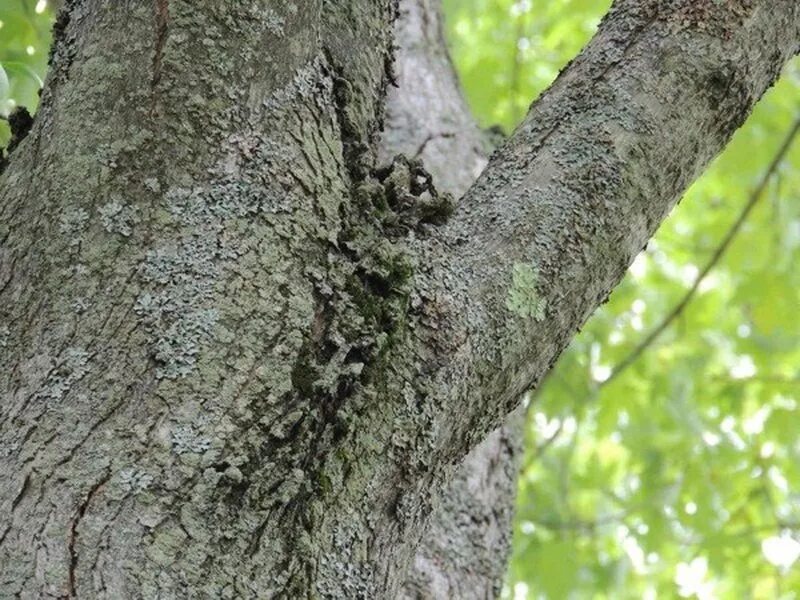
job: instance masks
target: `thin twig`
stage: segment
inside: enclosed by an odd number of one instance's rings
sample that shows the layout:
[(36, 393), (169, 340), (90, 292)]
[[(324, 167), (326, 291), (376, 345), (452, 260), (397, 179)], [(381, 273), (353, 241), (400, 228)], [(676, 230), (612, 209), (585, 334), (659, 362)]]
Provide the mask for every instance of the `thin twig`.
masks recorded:
[(550, 436), (546, 438), (543, 442), (536, 446), (533, 458), (531, 462), (538, 462), (538, 461), (546, 450), (558, 439), (563, 431), (564, 419), (559, 419), (559, 423), (555, 432)]
[(800, 117), (794, 124), (782, 144), (779, 150), (741, 211), (738, 217), (714, 252), (711, 258), (699, 274), (691, 287), (676, 306), (672, 309), (656, 328), (651, 331), (623, 360), (616, 365), (607, 379), (600, 383), (598, 387), (608, 384), (636, 361), (640, 356), (682, 312), (693, 298), (703, 281), (720, 260), (765, 190), (770, 180), (784, 159), (800, 129)]

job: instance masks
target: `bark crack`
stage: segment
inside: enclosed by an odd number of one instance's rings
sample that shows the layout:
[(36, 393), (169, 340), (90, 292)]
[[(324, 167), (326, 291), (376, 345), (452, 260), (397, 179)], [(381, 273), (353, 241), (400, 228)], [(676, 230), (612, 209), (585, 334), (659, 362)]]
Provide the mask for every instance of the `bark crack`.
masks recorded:
[(96, 494), (105, 485), (111, 476), (108, 472), (102, 479), (91, 488), (84, 500), (79, 506), (76, 514), (71, 523), (68, 544), (68, 549), (70, 561), (68, 577), (69, 585), (69, 598), (76, 598), (76, 576), (78, 557), (76, 546), (78, 526), (85, 515), (89, 505)]
[(161, 78), (164, 49), (166, 42), (168, 30), (169, 12), (169, 0), (155, 0), (155, 47), (152, 66), (152, 77), (150, 86), (154, 101), (156, 88)]
[(18, 493), (13, 500), (11, 506), (11, 512), (13, 513), (16, 508), (19, 504), (23, 497), (27, 492), (30, 486), (31, 472), (29, 472), (25, 477)]

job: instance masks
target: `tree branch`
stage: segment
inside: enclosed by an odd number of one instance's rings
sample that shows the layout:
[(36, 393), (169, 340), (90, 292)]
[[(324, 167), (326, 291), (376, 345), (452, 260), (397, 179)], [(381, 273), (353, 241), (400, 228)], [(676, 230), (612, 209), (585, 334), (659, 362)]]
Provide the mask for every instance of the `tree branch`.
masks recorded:
[[(519, 410), (468, 454), (455, 469), (435, 505), (398, 598), (477, 597), (497, 597), (501, 588), (511, 541), (511, 526), (523, 432), (524, 410)], [(390, 88), (387, 99), (385, 128), (379, 153), (384, 162), (399, 153), (421, 159), (441, 190), (459, 196), (473, 183), (486, 161), (482, 136), (461, 94), (443, 37), (439, 3), (426, 0), (401, 0), (396, 27), (396, 53), (394, 69), (397, 76), (397, 87)]]
[[(589, 44), (533, 106), (525, 120), (493, 158), (474, 186), (466, 193), (451, 220), (433, 240), (425, 242), (427, 268), (420, 286), (439, 314), (445, 314), (447, 341), (438, 336), (438, 347), (447, 347), (451, 362), (465, 361), (469, 365), (458, 377), (471, 392), (469, 411), (461, 398), (450, 435), (470, 439), (496, 424), (518, 401), (522, 393), (539, 382), (577, 330), (625, 274), (627, 268), (692, 181), (722, 149), (800, 45), (800, 6), (791, 0), (745, 2), (618, 0)], [(531, 310), (519, 309), (527, 301)]]
[(704, 267), (700, 272), (692, 285), (682, 298), (654, 329), (622, 360), (614, 368), (608, 378), (601, 382), (600, 386), (607, 385), (635, 362), (641, 355), (669, 326), (684, 310), (693, 298), (702, 283), (724, 254), (761, 197), (769, 182), (779, 167), (792, 145), (800, 129), (800, 118), (794, 124), (758, 184), (753, 191), (736, 219)]

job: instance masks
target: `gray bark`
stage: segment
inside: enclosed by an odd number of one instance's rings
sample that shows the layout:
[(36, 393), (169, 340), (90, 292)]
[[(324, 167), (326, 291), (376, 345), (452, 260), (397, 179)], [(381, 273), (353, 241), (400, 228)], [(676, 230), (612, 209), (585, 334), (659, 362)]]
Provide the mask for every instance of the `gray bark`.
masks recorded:
[[(493, 432), (470, 452), (456, 469), (433, 510), (401, 594), (402, 598), (495, 598), (499, 596), (510, 550), (513, 506), (516, 494), (516, 476), (521, 455), (523, 410), (519, 409), (509, 417), (508, 423)], [(395, 62), (397, 86), (390, 88), (387, 98), (385, 129), (379, 150), (379, 162), (388, 164), (396, 154), (421, 158), (441, 189), (458, 197), (462, 196), (484, 168), (490, 148), (471, 115), (461, 94), (445, 43), (438, 3), (428, 0), (408, 0), (400, 3), (400, 12), (396, 25), (397, 52)]]
[(0, 596), (108, 598), (393, 597), (404, 582), (434, 508), (463, 457), (514, 409), (522, 392), (541, 378), (578, 327), (605, 296), (688, 184), (720, 149), (799, 46), (800, 8), (791, 0), (618, 1), (593, 41), (540, 100), (447, 220), (449, 203), (414, 162), (399, 160), (386, 169), (375, 167), (392, 49), (393, 3), (370, 0), (249, 3), (164, 0), (142, 4), (71, 0), (60, 19), (50, 75), (33, 130), (13, 152), (0, 183), (0, 474)]

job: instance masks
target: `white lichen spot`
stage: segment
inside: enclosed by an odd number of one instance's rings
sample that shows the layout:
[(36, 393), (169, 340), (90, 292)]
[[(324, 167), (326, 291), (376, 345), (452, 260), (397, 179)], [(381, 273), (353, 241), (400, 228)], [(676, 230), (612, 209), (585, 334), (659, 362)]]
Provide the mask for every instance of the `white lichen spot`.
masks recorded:
[(80, 380), (88, 371), (89, 353), (82, 348), (68, 347), (65, 352), (63, 360), (58, 364), (48, 378), (46, 386), (43, 394), (53, 400), (60, 400), (74, 384)]
[(88, 310), (90, 304), (88, 300), (84, 297), (76, 297), (71, 304), (72, 308), (76, 314), (82, 314)]
[(271, 33), (276, 36), (281, 37), (285, 36), (284, 28), (285, 22), (285, 18), (271, 10), (267, 9), (263, 17), (265, 28)]
[(192, 452), (193, 453), (201, 454), (210, 448), (212, 442), (207, 438), (202, 436), (195, 431), (191, 426), (185, 425), (181, 425), (174, 429), (171, 436), (173, 449), (176, 454), (180, 455)]
[(90, 272), (88, 268), (85, 264), (79, 263), (70, 266), (67, 270), (68, 274), (72, 276), (81, 277), (86, 275)]
[(70, 206), (63, 209), (59, 218), (59, 231), (66, 236), (75, 236), (70, 239), (70, 246), (76, 246), (80, 244), (81, 239), (78, 235), (85, 227), (90, 215), (81, 207)]
[(0, 348), (7, 347), (8, 343), (8, 339), (10, 335), (10, 328), (6, 325), (0, 325)]
[(114, 200), (97, 209), (100, 215), (100, 220), (104, 228), (110, 233), (117, 233), (125, 237), (131, 236), (133, 225), (139, 222), (140, 219), (135, 208)]
[(537, 289), (539, 274), (538, 268), (533, 264), (517, 263), (513, 265), (512, 282), (506, 301), (507, 308), (514, 313), (524, 318), (540, 321), (545, 318), (546, 300), (539, 295)]
[(153, 481), (153, 476), (146, 472), (131, 468), (121, 470), (120, 477), (121, 487), (125, 490), (137, 494), (148, 489)]
[(136, 314), (141, 317), (146, 316), (153, 320), (157, 320), (165, 310), (169, 310), (170, 305), (168, 299), (162, 294), (153, 294), (149, 292), (143, 292), (137, 299), (133, 309)]
[(19, 441), (14, 441), (12, 442), (8, 442), (0, 443), (0, 458), (6, 458), (16, 454), (19, 452), (20, 445)]

